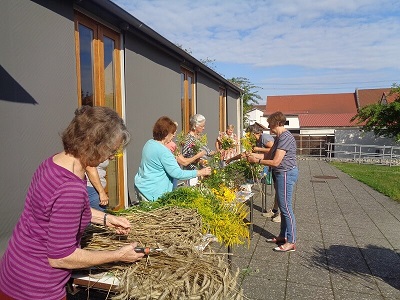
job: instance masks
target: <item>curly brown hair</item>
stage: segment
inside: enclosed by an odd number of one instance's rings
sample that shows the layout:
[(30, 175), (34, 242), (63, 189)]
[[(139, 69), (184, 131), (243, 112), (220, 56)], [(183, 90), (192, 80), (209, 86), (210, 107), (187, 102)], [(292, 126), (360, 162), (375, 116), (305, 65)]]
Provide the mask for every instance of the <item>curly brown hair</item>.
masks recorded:
[(268, 121), (269, 125), (278, 126), (284, 126), (286, 121), (286, 117), (285, 116), (282, 112), (278, 111), (273, 113), (267, 118), (267, 123)]
[(158, 119), (154, 125), (153, 130), (153, 136), (154, 140), (161, 141), (170, 133), (172, 133), (172, 134), (177, 130), (177, 126), (175, 122), (168, 117), (167, 116), (163, 116)]
[(126, 128), (123, 119), (112, 109), (105, 107), (98, 107), (83, 106), (75, 111), (75, 116), (67, 128), (62, 132), (62, 140), (65, 152), (79, 159), (83, 166), (97, 166), (113, 154), (117, 147), (126, 146), (130, 139), (130, 135)]

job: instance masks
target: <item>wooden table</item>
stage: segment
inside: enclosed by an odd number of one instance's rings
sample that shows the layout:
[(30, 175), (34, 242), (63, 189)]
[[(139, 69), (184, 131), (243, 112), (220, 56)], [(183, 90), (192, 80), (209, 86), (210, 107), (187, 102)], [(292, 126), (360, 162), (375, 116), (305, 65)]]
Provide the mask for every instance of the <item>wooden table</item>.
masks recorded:
[(99, 274), (91, 276), (86, 272), (82, 271), (80, 272), (73, 272), (71, 276), (73, 279), (73, 284), (77, 286), (89, 289), (93, 289), (107, 291), (115, 292), (119, 284), (119, 279), (112, 275), (113, 274), (106, 273), (98, 277)]

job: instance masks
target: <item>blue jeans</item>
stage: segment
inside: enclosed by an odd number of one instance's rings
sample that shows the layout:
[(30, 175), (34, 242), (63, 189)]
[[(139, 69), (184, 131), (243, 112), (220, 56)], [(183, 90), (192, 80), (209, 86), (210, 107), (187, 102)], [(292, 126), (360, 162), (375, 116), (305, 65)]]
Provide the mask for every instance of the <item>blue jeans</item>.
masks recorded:
[(97, 191), (94, 187), (88, 186), (87, 185), (88, 196), (89, 194), (90, 207), (100, 211), (105, 211), (106, 207), (107, 206), (100, 206), (100, 200), (99, 195)]
[(282, 172), (274, 172), (274, 183), (275, 191), (278, 196), (278, 202), (279, 208), (281, 212), (281, 228), (280, 232), (279, 237), (286, 237), (289, 243), (296, 243), (296, 222), (295, 217), (293, 212), (292, 201), (292, 196), (295, 184), (298, 178), (298, 168), (295, 168), (288, 171)]

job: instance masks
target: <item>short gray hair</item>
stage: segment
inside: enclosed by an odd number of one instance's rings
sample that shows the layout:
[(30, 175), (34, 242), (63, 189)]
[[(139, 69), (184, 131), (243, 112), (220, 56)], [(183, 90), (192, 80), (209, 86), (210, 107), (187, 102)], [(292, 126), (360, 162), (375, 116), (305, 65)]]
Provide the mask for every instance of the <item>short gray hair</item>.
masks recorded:
[(197, 114), (193, 115), (190, 119), (189, 124), (190, 122), (190, 128), (193, 129), (202, 123), (205, 122), (206, 118), (202, 115), (200, 114)]

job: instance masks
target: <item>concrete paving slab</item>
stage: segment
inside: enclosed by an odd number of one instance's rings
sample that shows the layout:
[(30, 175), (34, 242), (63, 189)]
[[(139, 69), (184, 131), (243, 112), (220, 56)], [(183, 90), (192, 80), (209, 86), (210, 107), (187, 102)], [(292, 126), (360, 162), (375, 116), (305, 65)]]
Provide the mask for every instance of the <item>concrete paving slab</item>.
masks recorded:
[(283, 299), (310, 300), (310, 299), (317, 300), (319, 299), (324, 300), (333, 300), (334, 296), (331, 288), (321, 286), (317, 285), (311, 285), (288, 282), (286, 290), (286, 297)]
[(394, 279), (390, 279), (386, 278), (382, 279), (383, 278), (377, 278), (376, 282), (381, 293), (385, 299), (400, 299), (400, 281), (398, 278)]
[(331, 286), (330, 275), (329, 270), (323, 268), (319, 268), (313, 265), (299, 264), (293, 263), (289, 265), (288, 281), (296, 283), (325, 287), (330, 288)]
[(384, 300), (383, 296), (375, 294), (368, 294), (350, 291), (348, 290), (334, 289), (334, 299), (337, 300)]
[[(300, 177), (294, 193), (294, 209), (297, 222), (298, 234), (297, 251), (290, 253), (276, 253), (271, 250), (276, 245), (267, 243), (265, 239), (279, 233), (280, 224), (261, 217), (261, 193), (255, 194), (254, 236), (249, 249), (243, 246), (234, 249), (233, 265), (240, 267), (243, 274), (247, 274), (242, 281), (246, 299), (286, 299), (400, 299), (400, 278), (398, 261), (400, 257), (400, 237), (398, 229), (400, 224), (400, 204), (375, 191), (321, 160), (299, 160)], [(337, 179), (325, 179), (325, 182), (312, 182), (320, 179), (313, 177), (319, 175), (337, 176)], [(267, 197), (268, 208), (273, 204), (273, 193)]]
[(256, 279), (252, 276), (248, 276), (243, 280), (242, 287), (244, 291), (245, 299), (259, 300), (274, 299), (288, 299), (285, 297), (286, 291), (286, 282), (273, 279), (262, 278), (260, 277)]
[(331, 272), (332, 285), (334, 289), (345, 290), (350, 291), (354, 293), (366, 294), (378, 296), (382, 296), (380, 291), (373, 277), (367, 275), (354, 273), (336, 272)]

